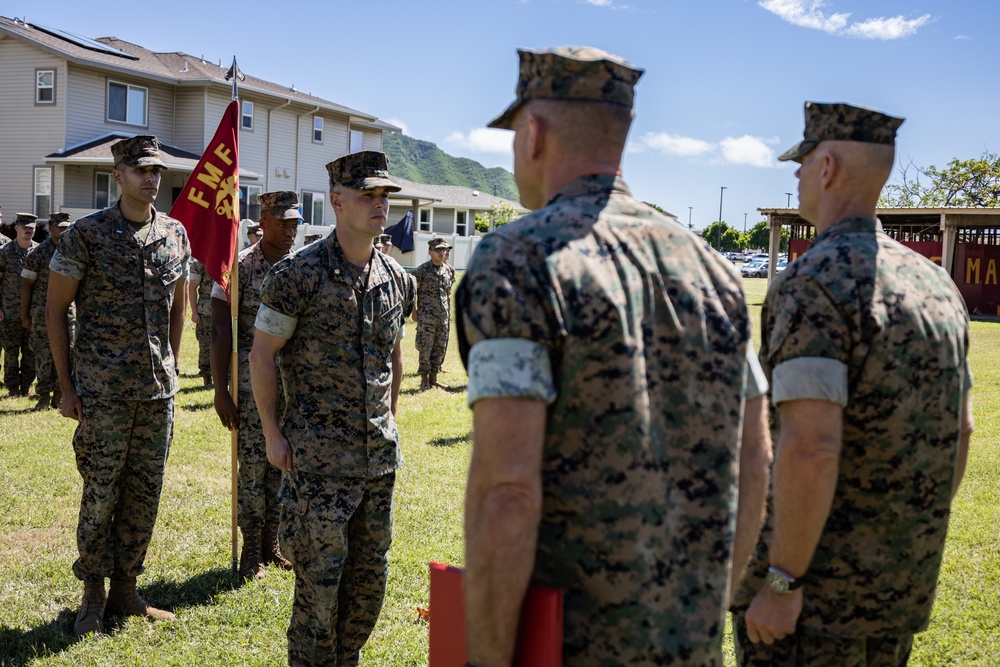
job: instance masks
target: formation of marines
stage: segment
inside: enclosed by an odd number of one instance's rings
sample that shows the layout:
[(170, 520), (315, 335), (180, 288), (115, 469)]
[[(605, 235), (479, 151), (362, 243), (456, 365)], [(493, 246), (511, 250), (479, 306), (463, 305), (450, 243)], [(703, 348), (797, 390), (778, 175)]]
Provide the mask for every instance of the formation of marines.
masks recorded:
[[(521, 51), (516, 99), (490, 126), (514, 132), (515, 180), (529, 214), (482, 238), (455, 296), (457, 343), (468, 374), (474, 433), (465, 509), (468, 665), (512, 665), (522, 600), (529, 585), (544, 584), (564, 592), (564, 665), (721, 665), (725, 615), (731, 611), (739, 665), (906, 664), (914, 636), (928, 625), (954, 495), (964, 472), (972, 426), (969, 318), (963, 299), (945, 271), (886, 236), (874, 214), (877, 198), (892, 169), (900, 118), (854, 105), (806, 102), (804, 139), (780, 158), (798, 162), (800, 215), (818, 230), (813, 247), (770, 284), (763, 310), (761, 354), (754, 354), (741, 278), (729, 263), (682, 226), (634, 198), (620, 172), (633, 115), (634, 88), (644, 72), (618, 56), (586, 46)], [(231, 367), (230, 297), (192, 258), (184, 226), (153, 208), (163, 169), (157, 138), (143, 134), (112, 145), (120, 201), (80, 220), (52, 213), (49, 240), (35, 244), (35, 216), (16, 214), (16, 238), (0, 248), (0, 329), (7, 391), (24, 397), (37, 371), (38, 410), (51, 403), (79, 422), (72, 442), (83, 484), (73, 573), (85, 584), (74, 633), (102, 633), (108, 615), (172, 619), (137, 594), (173, 434), (177, 365), (187, 285), (200, 346), (199, 369), (223, 426), (238, 432), (238, 523), (244, 539), (238, 574), (261, 579), (268, 563), (294, 572), (295, 593), (287, 636), (289, 665), (357, 665), (384, 603), (392, 531), (394, 485), (402, 459), (397, 421), (405, 318), (415, 319), (421, 391), (436, 386), (449, 336), (453, 272), (444, 238), (429, 241), (429, 260), (408, 276), (383, 233), (394, 183), (384, 153), (362, 150), (326, 164), (337, 224), (331, 233), (291, 252), (301, 216), (296, 192), (262, 193), (257, 242), (240, 252), (235, 367)]]

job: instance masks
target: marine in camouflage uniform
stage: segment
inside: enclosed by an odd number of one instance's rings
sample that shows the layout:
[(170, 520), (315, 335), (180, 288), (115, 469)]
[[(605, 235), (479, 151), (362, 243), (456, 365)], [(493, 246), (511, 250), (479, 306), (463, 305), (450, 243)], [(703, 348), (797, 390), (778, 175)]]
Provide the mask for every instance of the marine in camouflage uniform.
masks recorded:
[[(773, 505), (746, 578), (734, 598), (734, 631), (740, 665), (906, 665), (914, 634), (928, 626), (946, 536), (951, 502), (963, 472), (971, 425), (967, 403), (971, 380), (967, 360), (969, 318), (960, 292), (944, 270), (887, 236), (874, 216), (877, 197), (892, 169), (896, 130), (904, 121), (861, 106), (807, 103), (805, 139), (780, 159), (799, 161), (800, 215), (816, 225), (817, 237), (807, 252), (773, 280), (762, 311), (762, 364), (773, 388), (778, 438)], [(845, 210), (853, 214), (842, 219), (825, 212)], [(810, 480), (808, 489), (794, 485), (801, 479)]]
[[(50, 406), (58, 409), (61, 396), (57, 390), (57, 379), (48, 338), (46, 322), (46, 309), (49, 272), (49, 263), (55, 251), (58, 237), (72, 223), (71, 216), (63, 211), (50, 214), (49, 226), (52, 231), (52, 235), (30, 251), (24, 261), (22, 271), (22, 293), (21, 306), (22, 318), (30, 325), (32, 350), (35, 358), (37, 381), (36, 390), (39, 398), (34, 409), (41, 410), (49, 406), (49, 394), (54, 392)], [(75, 307), (71, 306), (69, 313), (71, 332), (71, 343), (74, 337)]]
[[(390, 357), (399, 345), (398, 335), (414, 299), (407, 274), (393, 259), (372, 249), (372, 239), (382, 232), (388, 207), (387, 193), (400, 190), (388, 177), (385, 154), (365, 150), (328, 163), (332, 201), (339, 222), (333, 233), (277, 263), (265, 279), (250, 359), (253, 389), (267, 443), (269, 461), (286, 472), (279, 496), (281, 507), (281, 548), (294, 567), (296, 586), (288, 637), (288, 658), (291, 665), (355, 665), (380, 613), (385, 591), (392, 524), (392, 496), (396, 470), (401, 462), (398, 431), (391, 407), (394, 402)], [(275, 355), (287, 403), (279, 423), (275, 408), (278, 392)]]
[[(172, 618), (172, 614), (151, 607), (135, 593), (136, 577), (143, 572), (145, 556), (155, 523), (165, 467), (173, 433), (174, 395), (177, 391), (176, 356), (184, 314), (183, 293), (190, 250), (187, 235), (181, 223), (152, 208), (163, 167), (155, 136), (141, 135), (112, 144), (114, 173), (123, 195), (116, 205), (80, 219), (62, 234), (50, 265), (48, 304), (49, 335), (62, 393), (62, 415), (80, 421), (72, 441), (83, 486), (77, 534), (79, 554), (72, 571), (85, 583), (84, 597), (74, 630), (78, 635), (101, 631), (103, 612), (118, 615), (139, 615), (154, 619)], [(75, 363), (70, 374), (67, 308), (75, 300), (79, 325)], [(105, 598), (104, 578), (111, 578), (111, 589)]]
[(22, 286), (21, 273), (26, 255), (38, 245), (32, 239), (36, 227), (34, 214), (18, 213), (14, 223), (15, 238), (0, 247), (0, 312), (3, 318), (0, 322), (0, 344), (4, 351), (4, 383), (11, 396), (26, 396), (35, 377), (35, 359), (30, 343), (30, 329), (24, 328), (21, 316), (21, 292)]
[[(281, 554), (278, 544), (279, 510), (277, 496), (281, 481), (281, 472), (267, 462), (265, 440), (253, 395), (249, 367), (249, 355), (253, 342), (261, 288), (273, 263), (287, 256), (294, 242), (300, 218), (298, 193), (290, 191), (261, 193), (261, 228), (265, 229), (261, 241), (242, 251), (239, 256), (238, 311), (238, 400), (233, 404), (229, 383), (232, 337), (228, 296), (217, 282), (212, 290), (213, 320), (212, 340), (216, 411), (225, 427), (238, 429), (238, 524), (244, 537), (238, 572), (245, 578), (264, 578), (264, 564), (275, 564), (290, 570), (292, 565)], [(283, 400), (279, 397), (277, 411), (283, 410)]]
[[(538, 127), (556, 127), (560, 113), (581, 112), (590, 126), (617, 126), (599, 148), (608, 162), (620, 159), (631, 118), (634, 85), (643, 71), (597, 48), (564, 48), (519, 52), (521, 65), (517, 101), (490, 126), (515, 130), (515, 173), (524, 206), (538, 210), (482, 238), (456, 296), (456, 321), (460, 352), (470, 375), (468, 401), (474, 412), (475, 440), (466, 509), (466, 592), (471, 664), (509, 664), (520, 597), (505, 598), (505, 590), (519, 585), (512, 563), (519, 562), (532, 583), (558, 588), (564, 595), (564, 665), (719, 665), (733, 541), (739, 448), (750, 324), (739, 275), (732, 265), (677, 223), (633, 198), (625, 182), (613, 173), (582, 173), (552, 193), (544, 192), (525, 161), (523, 131), (536, 115), (550, 113)], [(511, 611), (504, 618), (493, 610), (502, 606)]]
[(198, 259), (192, 259), (189, 271), (188, 286), (191, 311), (191, 319), (196, 325), (196, 337), (199, 349), (198, 356), (199, 375), (203, 378), (205, 388), (212, 388), (211, 353), (212, 309), (211, 296), (215, 282), (207, 273), (203, 264)]
[(444, 253), (452, 247), (442, 238), (434, 238), (429, 241), (430, 260), (418, 266), (412, 274), (417, 284), (417, 300), (412, 319), (417, 323), (415, 344), (418, 354), (418, 372), (421, 378), (420, 390), (425, 390), (435, 386), (445, 387), (438, 383), (437, 376), (441, 369), (447, 349), (450, 326), (450, 311), (451, 291), (455, 281), (455, 269), (444, 262)]

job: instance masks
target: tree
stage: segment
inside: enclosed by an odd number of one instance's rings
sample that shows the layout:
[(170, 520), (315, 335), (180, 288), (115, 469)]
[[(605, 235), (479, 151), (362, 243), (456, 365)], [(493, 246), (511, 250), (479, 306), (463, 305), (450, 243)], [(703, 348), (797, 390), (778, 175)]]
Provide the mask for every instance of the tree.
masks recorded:
[[(721, 251), (735, 251), (740, 249), (740, 234), (737, 230), (730, 227), (724, 222), (713, 222), (706, 227), (703, 232), (703, 238), (714, 248)], [(720, 233), (719, 226), (721, 224), (721, 248), (717, 247)]]
[[(753, 225), (743, 236), (743, 242), (742, 247), (745, 249), (760, 249), (766, 251), (769, 249), (770, 239), (770, 230), (768, 229), (766, 220), (761, 220)], [(779, 252), (787, 252), (790, 236), (788, 228), (782, 227), (779, 245)]]
[(912, 161), (905, 167), (901, 168), (899, 182), (890, 184), (885, 187), (879, 201), (879, 207), (1000, 207), (1000, 155), (986, 151), (978, 158), (963, 160), (954, 158), (942, 170), (932, 165), (925, 168), (916, 166)]
[(502, 202), (494, 205), (487, 213), (475, 215), (475, 228), (477, 232), (485, 233), (519, 218), (522, 214), (510, 203)]

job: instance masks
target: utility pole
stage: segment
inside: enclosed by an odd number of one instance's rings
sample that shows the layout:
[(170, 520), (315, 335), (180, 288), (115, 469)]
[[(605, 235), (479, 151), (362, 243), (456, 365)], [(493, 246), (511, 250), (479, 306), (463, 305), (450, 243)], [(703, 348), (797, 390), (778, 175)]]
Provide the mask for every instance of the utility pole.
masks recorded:
[(792, 195), (792, 193), (785, 192), (786, 196), (787, 194), (786, 208), (790, 208), (790, 198)]
[(720, 191), (720, 202), (719, 217), (717, 229), (717, 248), (721, 253), (721, 226), (722, 222), (723, 200), (724, 190), (728, 188), (725, 186), (721, 186)]
[(747, 229), (747, 219), (748, 213), (744, 213), (744, 233), (746, 233)]
[(693, 225), (691, 219), (691, 218), (693, 207), (689, 206), (689, 223), (688, 225), (689, 229), (693, 229)]

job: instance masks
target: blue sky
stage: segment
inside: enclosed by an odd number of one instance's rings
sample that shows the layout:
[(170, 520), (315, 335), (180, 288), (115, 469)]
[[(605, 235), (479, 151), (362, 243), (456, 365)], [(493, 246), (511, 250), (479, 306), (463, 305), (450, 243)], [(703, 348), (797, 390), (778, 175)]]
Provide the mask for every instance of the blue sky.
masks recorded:
[(624, 176), (639, 199), (654, 202), (700, 228), (719, 218), (720, 187), (724, 186), (723, 219), (739, 229), (760, 219), (756, 209), (796, 202), (794, 170), (775, 158), (801, 137), (803, 100), (852, 102), (907, 117), (898, 139), (898, 160), (926, 166), (1000, 150), (1000, 87), (996, 83), (995, 29), (1000, 23), (1000, 2), (985, 0), (479, 0), (468, 2), (421, 0), (266, 2), (221, 2), (121, 3), (115, 8), (55, 0), (8, 0), (2, 14), (92, 37), (114, 36), (160, 51), (181, 51), (228, 63), (235, 54), (243, 71), (373, 114), (403, 127), (410, 136), (435, 142), (445, 151), (493, 166), (511, 167), (510, 133), (483, 129), (513, 98), (518, 46), (590, 45), (613, 52), (647, 70), (637, 87), (637, 114), (624, 164)]

